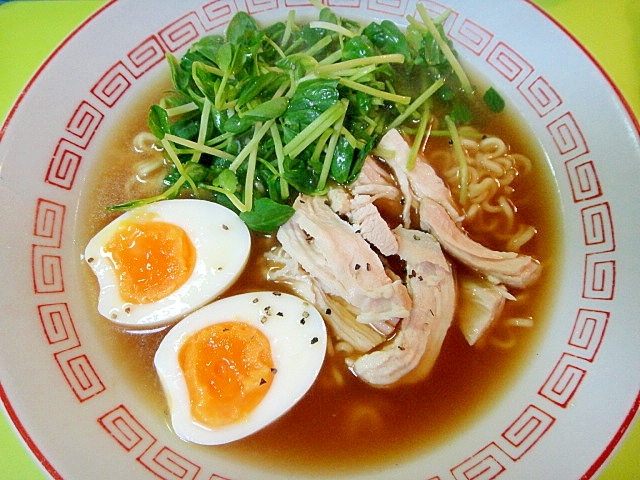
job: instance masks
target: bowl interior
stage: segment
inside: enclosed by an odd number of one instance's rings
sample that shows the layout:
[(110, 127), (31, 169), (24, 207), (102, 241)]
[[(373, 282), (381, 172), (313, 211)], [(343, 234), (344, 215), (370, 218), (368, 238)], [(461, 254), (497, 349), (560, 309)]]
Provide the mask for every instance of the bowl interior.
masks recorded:
[[(111, 4), (76, 33), (40, 72), (7, 124), (0, 150), (1, 270), (13, 272), (12, 281), (0, 294), (6, 317), (0, 325), (0, 373), (5, 407), (14, 413), (19, 429), (50, 474), (73, 478), (82, 476), (195, 478), (299, 478), (304, 472), (286, 469), (287, 458), (268, 471), (228, 448), (213, 449), (184, 444), (171, 433), (162, 404), (150, 408), (145, 385), (125, 381), (109, 344), (103, 337), (108, 328), (96, 324), (95, 298), (86, 295), (92, 281), (79, 257), (87, 240), (85, 210), (95, 184), (95, 165), (122, 118), (167, 72), (164, 53), (180, 54), (194, 39), (222, 29), (236, 11), (246, 9), (263, 24), (283, 19), (293, 6), (299, 19), (315, 15), (314, 6), (285, 2), (236, 4), (233, 0), (210, 2), (159, 3), (150, 17), (143, 4), (124, 1)], [(555, 248), (550, 265), (548, 319), (534, 344), (535, 349), (490, 404), (448, 440), (376, 473), (379, 466), (363, 466), (361, 470), (341, 472), (339, 466), (332, 466), (331, 476), (402, 478), (522, 478), (540, 473), (540, 465), (556, 477), (575, 478), (598, 469), (634, 416), (638, 402), (640, 335), (635, 323), (640, 308), (633, 294), (640, 270), (633, 246), (639, 232), (631, 216), (639, 194), (619, 187), (639, 177), (639, 146), (637, 126), (600, 70), (568, 36), (525, 1), (498, 7), (458, 1), (424, 3), (433, 16), (451, 10), (445, 26), (465, 64), (508, 99), (511, 118), (519, 118), (530, 145), (549, 166), (548, 196), (556, 197)], [(340, 15), (362, 21), (389, 19), (402, 26), (415, 10), (414, 1), (392, 3), (347, 0), (330, 5)], [(135, 29), (130, 18), (146, 18)], [(85, 45), (100, 45), (99, 56)], [(526, 29), (517, 19), (526, 18)]]

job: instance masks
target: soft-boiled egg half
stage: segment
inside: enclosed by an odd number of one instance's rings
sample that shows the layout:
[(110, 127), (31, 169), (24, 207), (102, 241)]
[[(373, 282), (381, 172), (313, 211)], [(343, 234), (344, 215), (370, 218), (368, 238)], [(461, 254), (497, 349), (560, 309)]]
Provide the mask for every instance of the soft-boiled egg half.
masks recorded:
[(92, 238), (86, 247), (84, 257), (98, 279), (99, 286), (98, 311), (105, 317), (118, 324), (131, 327), (154, 327), (170, 323), (207, 303), (225, 291), (238, 277), (246, 265), (251, 245), (250, 233), (244, 222), (232, 210), (212, 202), (193, 199), (177, 199), (156, 202), (127, 211), (105, 227)]
[(173, 327), (161, 343), (155, 355), (154, 363), (167, 399), (174, 431), (182, 440), (205, 445), (217, 445), (231, 442), (247, 436), (268, 425), (287, 411), (302, 398), (314, 382), (321, 368), (326, 353), (327, 337), (325, 325), (319, 312), (309, 303), (295, 296), (279, 292), (252, 292), (220, 299), (192, 313)]

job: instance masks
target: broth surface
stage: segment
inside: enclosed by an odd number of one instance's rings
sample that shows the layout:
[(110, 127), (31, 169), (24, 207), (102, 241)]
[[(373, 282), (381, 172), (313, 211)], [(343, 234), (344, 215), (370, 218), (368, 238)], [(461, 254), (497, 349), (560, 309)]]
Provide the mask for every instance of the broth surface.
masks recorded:
[[(290, 412), (268, 427), (245, 439), (224, 446), (212, 447), (246, 463), (290, 471), (331, 474), (381, 468), (415, 456), (461, 434), (485, 413), (509, 388), (532, 356), (544, 333), (548, 308), (552, 301), (558, 260), (561, 229), (558, 218), (560, 210), (551, 172), (543, 157), (509, 117), (503, 115), (482, 129), (506, 139), (514, 151), (525, 153), (534, 160), (534, 173), (518, 182), (515, 199), (522, 220), (536, 227), (538, 233), (521, 251), (540, 259), (544, 272), (535, 286), (529, 288), (528, 301), (508, 304), (504, 316), (533, 317), (536, 326), (517, 331), (517, 346), (511, 349), (469, 347), (455, 324), (450, 329), (435, 367), (427, 380), (417, 385), (388, 389), (375, 389), (354, 378), (339, 357), (328, 356), (318, 380), (307, 394)], [(102, 148), (100, 161), (91, 175), (86, 190), (88, 197), (81, 202), (79, 221), (81, 226), (78, 247), (83, 250), (90, 237), (118, 214), (105, 212), (105, 207), (129, 200), (121, 187), (132, 174), (132, 160), (140, 156), (132, 148), (133, 137), (146, 129), (146, 110), (161, 94), (166, 85), (159, 84), (147, 96), (136, 102)], [(168, 419), (168, 412), (163, 393), (153, 365), (155, 350), (170, 327), (150, 331), (127, 331), (110, 323), (97, 313), (97, 282), (84, 262), (80, 262), (81, 275), (86, 277), (88, 307), (96, 313), (86, 321), (93, 322), (97, 335), (102, 338), (124, 380), (133, 386), (151, 409)], [(247, 268), (240, 278), (224, 296), (248, 291), (282, 289), (266, 282), (258, 268)], [(251, 262), (263, 262), (262, 254), (275, 240), (270, 237), (254, 235)], [(334, 380), (337, 371), (345, 384), (337, 388)]]

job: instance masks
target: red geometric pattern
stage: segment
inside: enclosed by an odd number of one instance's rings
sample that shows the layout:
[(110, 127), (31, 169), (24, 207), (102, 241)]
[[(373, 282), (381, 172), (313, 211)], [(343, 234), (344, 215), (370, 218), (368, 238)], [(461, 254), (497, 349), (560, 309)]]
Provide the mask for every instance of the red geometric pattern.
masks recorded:
[(99, 377), (86, 354), (84, 353), (72, 319), (68, 304), (64, 303), (51, 303), (38, 306), (39, 317), (47, 340), (53, 351), (53, 355), (67, 383), (79, 401), (83, 402), (103, 392), (105, 387)]
[(160, 478), (170, 480), (184, 480), (195, 479), (201, 468), (165, 446), (161, 446), (155, 443), (137, 459), (147, 468)]
[[(578, 390), (605, 337), (610, 313), (603, 309), (593, 309), (593, 301), (608, 301), (614, 298), (616, 263), (611, 255), (616, 251), (612, 206), (602, 199), (596, 205), (589, 202), (604, 196), (595, 162), (585, 156), (591, 151), (574, 113), (566, 110), (561, 93), (514, 48), (471, 19), (452, 10), (444, 25), (452, 39), (465, 51), (481, 59), (511, 85), (536, 117), (544, 120), (548, 138), (556, 148), (549, 155), (559, 155), (564, 164), (574, 203), (584, 202), (580, 211), (585, 245), (590, 251), (584, 257), (583, 299), (589, 300), (591, 308), (580, 308), (576, 315), (572, 331), (565, 348), (538, 392), (540, 401), (565, 409)], [(45, 183), (66, 190), (72, 189), (84, 155), (109, 111), (123, 99), (137, 80), (162, 62), (166, 52), (178, 52), (204, 34), (223, 27), (239, 9), (255, 14), (285, 6), (291, 8), (310, 5), (309, 0), (212, 0), (166, 25), (146, 38), (108, 68), (73, 112), (56, 147), (46, 172)], [(32, 265), (34, 293), (47, 295), (47, 302), (37, 307), (42, 327), (53, 356), (71, 389), (81, 403), (106, 390), (78, 337), (68, 304), (60, 295), (65, 293), (61, 253), (67, 205), (39, 198), (36, 206), (33, 232)], [(452, 468), (451, 472), (456, 479), (490, 479), (498, 477), (523, 456), (552, 428), (556, 419), (541, 405), (529, 404), (499, 436), (473, 455)], [(162, 444), (121, 404), (97, 420), (103, 428), (147, 470), (160, 478), (174, 479), (195, 478), (202, 468)], [(326, 6), (370, 10), (377, 16), (389, 15), (399, 20), (407, 14), (408, 0), (323, 0)], [(436, 16), (450, 9), (445, 5), (432, 0), (423, 3), (431, 15)], [(214, 473), (209, 479), (228, 480)]]
[[(246, 9), (246, 11), (252, 15), (268, 11), (278, 9), (278, 0), (245, 0), (240, 2)], [(308, 6), (311, 4), (304, 0), (295, 1), (291, 2), (285, 0), (284, 4), (287, 8), (291, 8), (304, 6)]]
[(237, 11), (237, 7), (233, 1), (216, 0), (207, 4), (202, 7), (203, 15), (201, 18), (203, 24), (206, 31), (209, 31), (220, 28), (227, 24)]
[(505, 471), (510, 460), (504, 452), (494, 443), (491, 443), (472, 456), (453, 468), (451, 472), (456, 480), (490, 480), (495, 478)]
[(534, 405), (529, 405), (525, 410), (501, 435), (505, 442), (501, 442), (501, 447), (513, 460), (517, 460), (523, 456), (547, 431), (551, 427), (555, 420), (551, 415)]
[(615, 283), (616, 277), (616, 261), (598, 254), (587, 254), (585, 257), (584, 280), (582, 296), (587, 299), (612, 300), (614, 296)]
[(605, 334), (610, 315), (609, 312), (603, 311), (584, 309), (579, 309), (568, 344), (571, 348), (571, 354), (575, 356), (592, 362), (597, 354)]
[(507, 80), (516, 84), (522, 83), (533, 71), (533, 67), (523, 58), (508, 45), (500, 40), (487, 57), (487, 63), (503, 76)]
[(183, 16), (168, 25), (157, 33), (169, 51), (173, 52), (194, 42), (204, 31), (204, 27), (195, 12), (189, 12)]
[[(297, 8), (308, 7), (312, 6), (312, 3), (308, 0), (284, 0), (284, 6), (288, 8)], [(256, 4), (260, 4), (264, 2), (256, 2)]]
[(367, 6), (368, 10), (385, 14), (394, 17), (398, 17), (403, 18), (407, 14), (408, 2), (407, 0), (369, 0)]
[(34, 291), (36, 294), (45, 293), (60, 293), (64, 292), (64, 284), (62, 272), (62, 258), (59, 249), (45, 246), (32, 245), (32, 273), (34, 285)]
[(64, 292), (64, 283), (62, 269), (62, 259), (59, 248), (62, 241), (62, 234), (66, 209), (64, 205), (43, 199), (38, 199), (36, 206), (33, 232), (34, 240), (32, 247), (32, 273), (34, 293), (57, 293)]
[(126, 64), (127, 68), (132, 74), (137, 79), (156, 65), (165, 59), (165, 53), (162, 45), (158, 38), (154, 36), (150, 36), (129, 52), (125, 57), (129, 60)]
[(584, 239), (585, 245), (589, 247), (597, 247), (596, 252), (610, 252), (615, 250), (615, 240), (610, 206), (608, 202), (587, 206), (581, 210), (581, 216), (583, 225)]
[(361, 5), (361, 0), (327, 0), (322, 3), (331, 8), (349, 8), (358, 9), (363, 8)]
[(565, 353), (561, 357), (557, 363), (551, 374), (540, 390), (539, 394), (554, 403), (562, 407), (566, 407), (578, 388), (586, 373), (586, 369), (576, 357)]
[(79, 147), (68, 140), (61, 138), (51, 160), (45, 179), (46, 182), (52, 185), (57, 186), (66, 190), (70, 190), (73, 186), (78, 169), (82, 160), (83, 151)]
[[(178, 480), (195, 479), (202, 468), (168, 447), (160, 444), (157, 440), (135, 417), (126, 406), (120, 405), (98, 418), (98, 422), (116, 442), (128, 452), (135, 456), (136, 460), (149, 471), (159, 478), (167, 480)], [(214, 475), (209, 478), (217, 478), (221, 479), (225, 478)]]
[(80, 344), (71, 316), (67, 303), (57, 303), (55, 304), (49, 304), (39, 305), (38, 308), (40, 319), (49, 344), (56, 346), (58, 351), (65, 350), (79, 346)]
[(132, 451), (136, 449), (142, 453), (148, 449), (156, 440), (130, 413), (124, 405), (120, 405), (97, 419), (99, 423), (126, 451)]
[(567, 112), (547, 125), (547, 129), (553, 140), (557, 148), (559, 154), (570, 157), (569, 159), (577, 158), (589, 152), (589, 149), (579, 126), (572, 113)]
[(105, 391), (105, 387), (93, 367), (87, 355), (79, 348), (74, 348), (67, 350), (53, 354), (67, 382), (79, 401), (83, 402)]
[[(458, 16), (457, 12), (456, 12), (445, 5), (431, 0), (426, 1), (422, 2), (426, 10), (432, 18), (436, 18), (440, 16), (448, 11), (452, 12), (451, 13), (449, 18), (454, 17), (453, 22), (451, 23), (455, 23), (455, 20)], [(415, 16), (418, 10), (412, 14)]]
[(108, 70), (94, 86), (91, 91), (106, 107), (113, 107), (117, 102), (131, 86), (135, 77), (127, 68), (123, 62), (118, 62)]
[(580, 158), (565, 161), (565, 166), (569, 180), (574, 202), (579, 202), (587, 200), (591, 200), (601, 196), (602, 192), (597, 172), (593, 161)]
[(104, 116), (97, 108), (93, 107), (89, 102), (82, 101), (74, 113), (66, 129), (67, 133), (71, 134), (70, 140), (80, 147), (84, 148), (88, 145), (100, 124)]
[(543, 117), (554, 111), (564, 103), (561, 98), (555, 90), (543, 76), (531, 76), (522, 83), (518, 88), (522, 95), (539, 117)]
[(471, 52), (477, 56), (482, 55), (493, 39), (494, 35), (484, 28), (468, 19), (463, 19), (460, 26), (457, 28), (452, 28), (448, 33), (450, 37), (458, 41), (463, 46), (467, 48)]
[(59, 248), (61, 246), (66, 207), (61, 204), (40, 198), (37, 202), (35, 216), (35, 222), (33, 235), (37, 238), (37, 245), (46, 246)]

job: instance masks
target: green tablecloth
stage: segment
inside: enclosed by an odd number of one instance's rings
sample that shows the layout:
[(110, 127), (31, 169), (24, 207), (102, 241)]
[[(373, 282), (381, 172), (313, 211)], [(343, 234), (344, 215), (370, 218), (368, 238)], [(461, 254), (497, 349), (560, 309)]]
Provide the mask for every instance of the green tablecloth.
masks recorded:
[[(54, 1), (16, 1), (0, 4), (0, 120), (4, 120), (9, 110), (25, 85), (37, 68), (66, 35), (103, 4), (104, 0), (58, 0)], [(612, 78), (636, 113), (640, 118), (640, 2), (636, 0), (535, 0), (534, 2), (544, 9), (582, 42)], [(0, 480), (9, 479), (31, 480), (46, 478), (37, 463), (26, 449), (5, 416), (0, 415)], [(640, 479), (640, 422), (636, 421), (602, 474), (600, 480)]]

